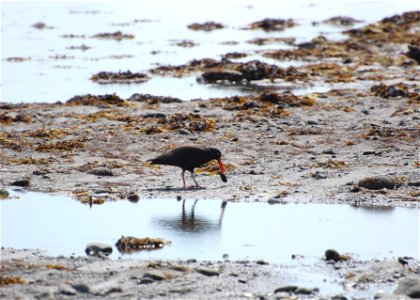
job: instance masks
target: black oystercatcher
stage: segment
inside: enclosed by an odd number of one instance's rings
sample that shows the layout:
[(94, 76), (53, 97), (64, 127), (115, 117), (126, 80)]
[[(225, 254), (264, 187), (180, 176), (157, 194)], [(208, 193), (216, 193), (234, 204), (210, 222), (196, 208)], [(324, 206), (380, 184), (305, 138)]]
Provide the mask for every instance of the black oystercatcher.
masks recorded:
[(194, 173), (194, 169), (212, 160), (217, 160), (220, 170), (221, 177), (224, 182), (226, 182), (226, 178), (223, 173), (224, 173), (224, 166), (221, 160), (221, 153), (218, 149), (214, 148), (209, 148), (198, 146), (182, 146), (162, 154), (155, 158), (147, 161), (152, 164), (163, 165), (177, 166), (182, 169), (182, 173), (181, 173), (184, 189), (186, 186), (184, 175), (186, 170), (191, 172), (191, 176), (197, 188), (199, 186), (195, 179)]

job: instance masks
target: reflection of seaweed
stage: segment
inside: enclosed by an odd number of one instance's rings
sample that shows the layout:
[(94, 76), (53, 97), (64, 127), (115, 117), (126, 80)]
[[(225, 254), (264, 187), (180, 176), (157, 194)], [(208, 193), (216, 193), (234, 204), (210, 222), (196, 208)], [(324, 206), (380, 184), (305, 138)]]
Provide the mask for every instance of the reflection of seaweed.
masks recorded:
[(193, 233), (201, 233), (215, 231), (220, 231), (222, 223), (225, 209), (227, 202), (223, 201), (221, 205), (221, 209), (218, 221), (217, 222), (209, 220), (200, 216), (196, 216), (195, 211), (195, 207), (198, 201), (196, 199), (191, 209), (190, 214), (187, 214), (185, 207), (185, 200), (183, 200), (182, 209), (182, 215), (172, 218), (168, 218), (166, 217), (157, 219), (157, 223), (163, 227), (173, 230), (177, 231)]

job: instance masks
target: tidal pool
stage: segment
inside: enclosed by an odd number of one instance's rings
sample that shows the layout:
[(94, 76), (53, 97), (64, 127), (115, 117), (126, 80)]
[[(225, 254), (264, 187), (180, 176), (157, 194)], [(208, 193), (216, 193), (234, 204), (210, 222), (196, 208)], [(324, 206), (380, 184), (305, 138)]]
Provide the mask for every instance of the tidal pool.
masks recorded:
[[(303, 255), (306, 262), (320, 261), (326, 249), (333, 248), (340, 252), (350, 254), (354, 259), (391, 258), (403, 256), (419, 257), (419, 210), (403, 208), (382, 208), (370, 209), (345, 205), (319, 204), (283, 204), (270, 205), (266, 203), (230, 202), (223, 208), (221, 200), (194, 200), (178, 201), (174, 199), (141, 199), (136, 203), (120, 200), (90, 207), (65, 196), (30, 192), (26, 193), (12, 193), (12, 199), (1, 201), (1, 246), (19, 248), (36, 248), (45, 249), (49, 255), (85, 255), (85, 248), (88, 243), (97, 242), (106, 243), (113, 246), (112, 258), (165, 259), (179, 259), (222, 260), (225, 255), (231, 260), (247, 259), (252, 260), (262, 259), (274, 263), (291, 263), (293, 254)], [(145, 250), (130, 254), (120, 254), (114, 245), (121, 236), (147, 237), (160, 238), (173, 242), (160, 250)]]

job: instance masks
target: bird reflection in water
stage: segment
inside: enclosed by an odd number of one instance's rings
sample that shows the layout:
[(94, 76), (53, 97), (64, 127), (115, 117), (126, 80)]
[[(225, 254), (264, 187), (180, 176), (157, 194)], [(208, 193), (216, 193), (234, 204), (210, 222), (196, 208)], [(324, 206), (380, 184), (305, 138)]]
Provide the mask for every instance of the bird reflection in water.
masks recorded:
[(195, 200), (189, 212), (186, 209), (185, 200), (183, 200), (182, 207), (182, 214), (175, 217), (161, 217), (155, 220), (159, 225), (165, 228), (181, 232), (192, 233), (199, 233), (219, 231), (222, 225), (224, 213), (227, 203), (227, 201), (223, 201), (221, 204), (218, 219), (214, 220), (208, 218), (201, 215), (196, 215), (195, 210), (198, 200)]

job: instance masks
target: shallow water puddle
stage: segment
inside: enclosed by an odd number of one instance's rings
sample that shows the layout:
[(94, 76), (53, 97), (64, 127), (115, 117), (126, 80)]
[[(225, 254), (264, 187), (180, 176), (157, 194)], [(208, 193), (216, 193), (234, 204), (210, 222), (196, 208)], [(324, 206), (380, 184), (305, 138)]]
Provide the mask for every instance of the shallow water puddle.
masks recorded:
[[(19, 198), (1, 201), (1, 245), (5, 247), (47, 249), (49, 255), (85, 255), (85, 248), (88, 243), (97, 242), (106, 243), (113, 246), (112, 258), (125, 257), (147, 259), (183, 259), (222, 260), (226, 253), (231, 260), (243, 259), (256, 260), (261, 259), (275, 263), (291, 263), (293, 254), (303, 255), (306, 262), (320, 260), (326, 249), (332, 248), (360, 259), (406, 256), (419, 257), (419, 210), (402, 208), (378, 209), (368, 209), (342, 205), (308, 204), (271, 205), (264, 203), (228, 203), (223, 209), (221, 200), (187, 200), (184, 205), (175, 199), (159, 199), (141, 200), (136, 203), (125, 201), (116, 201), (90, 207), (67, 197), (38, 193), (12, 193)], [(146, 237), (161, 238), (173, 242), (162, 249), (150, 251), (145, 250), (131, 254), (120, 254), (114, 244), (123, 236)]]

